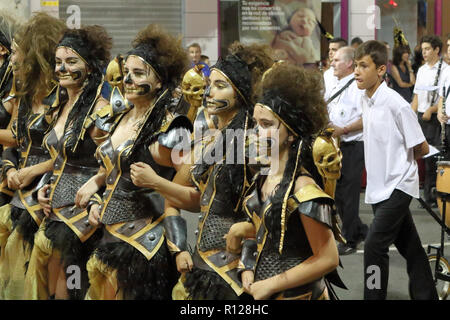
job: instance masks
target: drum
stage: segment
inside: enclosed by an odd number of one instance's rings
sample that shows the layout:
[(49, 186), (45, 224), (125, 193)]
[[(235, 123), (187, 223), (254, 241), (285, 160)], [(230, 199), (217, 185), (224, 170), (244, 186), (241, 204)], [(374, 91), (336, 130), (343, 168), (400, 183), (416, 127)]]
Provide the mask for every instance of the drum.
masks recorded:
[[(437, 169), (436, 188), (437, 192), (450, 194), (450, 161), (437, 161)], [(446, 219), (445, 223), (447, 227), (450, 227), (450, 201), (447, 201), (446, 208)], [(442, 199), (438, 195), (437, 202), (441, 216), (443, 211), (443, 203)]]

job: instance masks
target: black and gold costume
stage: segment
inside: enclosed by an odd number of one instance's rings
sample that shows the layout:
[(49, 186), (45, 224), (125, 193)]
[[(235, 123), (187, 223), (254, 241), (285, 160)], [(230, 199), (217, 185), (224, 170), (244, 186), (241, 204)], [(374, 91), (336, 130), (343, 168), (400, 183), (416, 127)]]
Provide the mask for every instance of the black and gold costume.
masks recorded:
[[(91, 80), (92, 84), (84, 89), (85, 93), (80, 96), (88, 106), (84, 108), (85, 116), (77, 115), (84, 119), (81, 130), (76, 130), (76, 126), (69, 126), (59, 140), (53, 128), (45, 137), (44, 144), (53, 159), (53, 173), (50, 179), (50, 188), (49, 197), (52, 210), (44, 226), (45, 236), (50, 240), (52, 249), (60, 253), (64, 269), (71, 265), (76, 265), (80, 266), (82, 278), (82, 290), (68, 290), (72, 299), (83, 299), (88, 286), (87, 272), (85, 268), (86, 263), (95, 245), (101, 234), (100, 230), (95, 234), (96, 229), (89, 224), (87, 209), (75, 208), (75, 197), (78, 190), (93, 176), (98, 172), (98, 163), (94, 156), (97, 146), (93, 138), (89, 133), (93, 123), (88, 127), (86, 125), (88, 117), (99, 97), (103, 81), (99, 78)], [(77, 102), (72, 109), (79, 110)], [(62, 105), (66, 101), (60, 101)], [(74, 140), (73, 145), (69, 145)]]
[[(201, 211), (198, 228), (195, 232), (196, 238), (196, 245), (192, 256), (194, 264), (193, 270), (185, 275), (174, 290), (174, 299), (206, 299), (227, 300), (248, 298), (243, 289), (238, 272), (239, 256), (226, 251), (226, 242), (224, 236), (233, 224), (246, 220), (246, 216), (242, 210), (242, 201), (244, 193), (248, 187), (251, 176), (244, 150), (246, 142), (245, 136), (250, 120), (248, 113), (252, 106), (251, 102), (253, 77), (252, 68), (240, 56), (246, 49), (237, 54), (232, 54), (220, 59), (212, 69), (221, 74), (228, 80), (235, 90), (237, 98), (237, 113), (228, 125), (222, 129), (220, 138), (215, 140), (208, 136), (197, 142), (194, 151), (196, 163), (191, 171), (192, 184), (198, 188), (201, 193), (200, 204)], [(195, 125), (196, 133), (201, 135), (210, 127), (205, 119), (205, 110), (201, 110), (198, 114)], [(218, 149), (222, 151), (222, 161), (211, 163), (204, 160), (210, 157), (214, 157)], [(254, 58), (254, 64), (264, 72), (264, 59)], [(236, 132), (242, 133), (232, 138), (229, 136)]]
[[(5, 247), (5, 255), (11, 257), (2, 263), (2, 277), (8, 283), (2, 283), (2, 291), (5, 299), (22, 299), (23, 289), (23, 279), (30, 254), (34, 244), (34, 235), (44, 218), (44, 214), (37, 200), (37, 190), (48, 180), (49, 176), (44, 174), (35, 178), (31, 184), (15, 192), (10, 203), (3, 206), (0, 210), (11, 213), (12, 229), (17, 229), (16, 232), (12, 232)], [(10, 168), (18, 169), (25, 168), (50, 160), (50, 155), (42, 145), (43, 138), (49, 126), (44, 113), (33, 113), (31, 108), (26, 105), (27, 99), (21, 98), (18, 112), (23, 112), (25, 121), (20, 124), (16, 121), (12, 128), (18, 140), (18, 148), (6, 148), (3, 153), (3, 170), (4, 176)], [(56, 96), (56, 86), (43, 102), (46, 111), (53, 103)], [(21, 239), (14, 242), (13, 236)], [(18, 130), (24, 131), (19, 135)]]
[[(104, 135), (104, 132), (94, 130), (90, 116), (99, 102), (103, 79), (102, 71), (109, 58), (109, 50), (110, 40), (101, 27), (88, 26), (83, 29), (67, 30), (57, 45), (56, 48), (68, 48), (84, 61), (86, 69), (90, 69), (86, 74), (84, 81), (80, 85), (80, 91), (72, 106), (68, 105), (69, 97), (67, 90), (59, 85), (56, 100), (46, 115), (52, 125), (44, 139), (43, 143), (53, 162), (53, 168), (49, 183), (50, 187), (47, 194), (51, 208), (49, 217), (45, 219), (35, 237), (35, 243), (30, 260), (25, 283), (25, 299), (48, 299), (50, 294), (48, 285), (48, 265), (50, 257), (59, 257), (63, 273), (67, 272), (69, 266), (73, 265), (78, 267), (81, 274), (80, 285), (73, 288), (67, 287), (70, 299), (83, 299), (88, 286), (86, 263), (101, 232), (92, 228), (88, 222), (88, 213), (86, 209), (75, 208), (75, 199), (77, 192), (83, 184), (98, 172), (98, 163), (94, 156), (97, 146), (95, 139), (97, 134)], [(70, 108), (68, 114), (61, 137), (57, 136), (54, 126), (65, 108)], [(90, 38), (104, 34), (104, 42), (101, 47)], [(77, 71), (79, 77), (83, 76), (82, 71)]]
[[(114, 149), (110, 137), (97, 149), (97, 156), (107, 170), (106, 189), (102, 197), (102, 203), (100, 207), (100, 219), (104, 227), (104, 235), (88, 264), (89, 275), (91, 284), (88, 294), (89, 299), (101, 299), (101, 293), (97, 291), (101, 286), (101, 282), (104, 276), (112, 282), (120, 299), (170, 299), (171, 291), (177, 280), (178, 275), (167, 245), (164, 233), (163, 217), (164, 209), (164, 199), (159, 193), (147, 188), (141, 188), (134, 185), (130, 177), (130, 165), (135, 162), (144, 162), (151, 166), (157, 174), (171, 181), (175, 173), (174, 168), (161, 166), (155, 162), (149, 149), (150, 145), (156, 141), (170, 149), (173, 145), (174, 138), (168, 138), (175, 132), (182, 130), (190, 131), (192, 126), (190, 122), (185, 116), (173, 114), (166, 109), (170, 99), (169, 91), (165, 90), (160, 96), (150, 112), (146, 116), (144, 127), (152, 126), (154, 130), (144, 143), (136, 144), (142, 131), (134, 138), (127, 140)], [(151, 119), (162, 119), (157, 123), (151, 123)]]
[[(313, 255), (304, 229), (300, 218), (302, 214), (324, 224), (335, 232), (339, 232), (334, 222), (333, 199), (317, 185), (308, 185), (289, 196), (285, 220), (285, 231), (283, 247), (280, 254), (281, 219), (280, 214), (270, 210), (274, 200), (269, 197), (265, 202), (261, 200), (260, 190), (267, 176), (257, 175), (244, 201), (244, 208), (247, 215), (254, 225), (257, 231), (256, 237), (257, 249), (255, 276), (255, 281), (263, 280), (284, 272), (298, 265)], [(276, 294), (269, 299), (285, 299), (320, 300), (325, 298), (327, 294), (325, 290), (329, 284), (327, 278), (320, 278), (314, 282)], [(335, 283), (343, 286), (335, 272), (328, 277)]]
[[(311, 92), (306, 87), (317, 87), (319, 79), (302, 69), (290, 64), (277, 63), (263, 75), (257, 89), (258, 99), (257, 106), (268, 111), (287, 129), (291, 143), (284, 149), (288, 155), (281, 180), (272, 193), (263, 202), (261, 190), (268, 176), (261, 174), (256, 175), (245, 197), (243, 206), (247, 216), (254, 226), (256, 233), (256, 240), (247, 239), (242, 249), (240, 270), (254, 270), (254, 282), (271, 278), (297, 266), (314, 255), (301, 219), (302, 214), (331, 229), (336, 240), (342, 241), (333, 200), (334, 190), (330, 190), (330, 194), (323, 191), (325, 181), (317, 167), (313, 157), (314, 148), (313, 139), (327, 122), (325, 102), (317, 91)], [(322, 300), (336, 297), (330, 283), (345, 288), (336, 271), (336, 269), (320, 278), (301, 286), (275, 293), (270, 299), (279, 299)], [(301, 175), (308, 177), (316, 183), (307, 183), (296, 191), (296, 182)]]
[[(171, 94), (178, 84), (187, 65), (187, 57), (181, 47), (181, 42), (173, 37), (156, 25), (149, 25), (138, 33), (129, 52), (124, 60), (125, 66), (130, 55), (141, 60), (148, 71), (147, 76), (152, 73), (159, 80), (160, 88), (147, 84), (143, 85), (134, 83), (134, 78), (129, 71), (123, 82), (125, 86), (133, 83), (145, 91), (143, 97), (148, 103), (141, 124), (128, 138), (117, 146), (113, 145), (110, 137), (97, 148), (96, 156), (106, 171), (105, 190), (103, 194), (95, 196), (99, 209), (100, 221), (103, 225), (103, 236), (87, 264), (90, 286), (85, 299), (95, 300), (108, 298), (123, 299), (140, 299), (163, 300), (170, 299), (171, 291), (178, 278), (177, 270), (166, 239), (164, 224), (164, 198), (152, 189), (136, 186), (131, 179), (131, 164), (138, 162), (146, 163), (159, 175), (171, 180), (175, 174), (175, 168), (159, 165), (150, 150), (150, 146), (164, 147), (170, 150), (174, 148), (183, 137), (189, 137), (192, 125), (188, 118), (178, 113)], [(113, 126), (119, 128), (124, 115), (133, 110), (133, 106), (114, 105), (121, 110), (121, 117)], [(107, 124), (101, 116), (95, 120)], [(114, 298), (109, 295), (111, 286), (114, 291)]]

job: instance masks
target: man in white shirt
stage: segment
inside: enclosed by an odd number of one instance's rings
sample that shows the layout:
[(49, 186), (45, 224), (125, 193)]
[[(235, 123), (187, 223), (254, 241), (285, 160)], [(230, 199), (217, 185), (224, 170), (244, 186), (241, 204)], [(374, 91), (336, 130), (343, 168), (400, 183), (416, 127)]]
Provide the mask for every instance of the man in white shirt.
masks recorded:
[(335, 137), (340, 137), (340, 148), (343, 154), (342, 163), (341, 176), (337, 183), (335, 195), (335, 201), (338, 212), (342, 220), (342, 233), (348, 244), (338, 244), (338, 250), (340, 255), (345, 255), (354, 253), (359, 242), (365, 239), (368, 231), (368, 226), (362, 223), (359, 217), (359, 205), (361, 186), (361, 179), (364, 166), (364, 148), (362, 126), (362, 118), (361, 97), (363, 90), (358, 89), (354, 77), (354, 54), (355, 50), (351, 47), (342, 47), (335, 53), (332, 65), (334, 73), (338, 80), (336, 85), (331, 92), (331, 97), (328, 103), (328, 110), (330, 122), (330, 126), (335, 129), (334, 134)]
[[(331, 90), (333, 89), (337, 82), (337, 78), (334, 74), (334, 70), (332, 66), (330, 66), (330, 68), (323, 73), (324, 83), (324, 87), (325, 89), (324, 96), (326, 102), (330, 97)], [(330, 64), (332, 64), (333, 58), (338, 49), (347, 45), (347, 41), (345, 39), (339, 38), (334, 38), (330, 40), (329, 45), (329, 51), (328, 53)]]
[[(441, 127), (437, 118), (437, 106), (439, 95), (437, 88), (441, 85), (442, 80), (448, 66), (440, 57), (442, 46), (442, 42), (438, 36), (432, 35), (426, 35), (421, 40), (421, 46), (425, 64), (419, 68), (414, 89), (414, 95), (412, 105), (413, 110), (418, 113), (418, 119), (428, 143), (437, 147), (440, 143), (440, 135)], [(429, 157), (424, 159), (425, 165), (424, 200), (432, 207), (437, 207), (434, 190), (436, 183), (436, 157)]]
[[(419, 184), (418, 169), (416, 160), (429, 152), (429, 148), (415, 114), (408, 103), (396, 92), (388, 87), (382, 79), (386, 71), (387, 53), (385, 45), (378, 41), (367, 41), (357, 48), (355, 55), (355, 80), (359, 89), (366, 90), (362, 97), (364, 148), (365, 163), (367, 174), (366, 203), (372, 204), (374, 217), (365, 241), (364, 252), (364, 300), (385, 300), (387, 292), (389, 269), (389, 246), (395, 244), (400, 254), (406, 259), (409, 282), (409, 291), (412, 299), (437, 300), (438, 298), (429, 263), (413, 221), (409, 206), (413, 197), (419, 198)], [(376, 271), (377, 277), (373, 276)]]

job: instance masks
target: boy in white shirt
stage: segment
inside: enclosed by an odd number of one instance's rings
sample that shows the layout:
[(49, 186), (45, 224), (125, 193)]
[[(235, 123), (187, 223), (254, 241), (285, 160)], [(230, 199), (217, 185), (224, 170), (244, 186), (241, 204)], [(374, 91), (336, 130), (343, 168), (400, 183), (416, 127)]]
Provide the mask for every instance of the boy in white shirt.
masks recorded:
[[(412, 197), (419, 198), (419, 180), (416, 160), (429, 152), (429, 148), (415, 115), (408, 102), (396, 92), (388, 87), (382, 80), (385, 73), (388, 53), (385, 45), (377, 41), (367, 41), (358, 47), (355, 54), (355, 78), (358, 88), (365, 90), (362, 98), (365, 166), (367, 172), (366, 203), (372, 204), (374, 217), (365, 241), (364, 252), (364, 300), (379, 300), (386, 299), (389, 269), (389, 246), (394, 243), (399, 252), (407, 261), (407, 268), (409, 279), (409, 290), (412, 299), (438, 299), (430, 267), (412, 218), (409, 207)], [(378, 271), (380, 281), (373, 282), (373, 273)]]
[[(428, 143), (437, 147), (440, 143), (440, 132), (441, 127), (437, 118), (437, 106), (439, 95), (438, 90), (430, 90), (434, 87), (439, 87), (442, 82), (443, 76), (449, 67), (440, 56), (443, 44), (440, 38), (435, 35), (425, 35), (420, 42), (425, 64), (420, 67), (417, 74), (413, 100), (411, 105), (414, 111), (418, 112), (418, 120)], [(425, 164), (424, 199), (431, 207), (437, 207), (434, 189), (436, 185), (436, 157), (429, 157), (424, 160)]]

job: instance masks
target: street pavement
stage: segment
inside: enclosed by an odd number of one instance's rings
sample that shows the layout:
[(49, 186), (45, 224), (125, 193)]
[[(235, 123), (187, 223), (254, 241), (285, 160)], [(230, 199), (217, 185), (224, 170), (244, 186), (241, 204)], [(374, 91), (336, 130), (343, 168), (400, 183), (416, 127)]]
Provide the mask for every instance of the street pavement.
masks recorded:
[[(339, 267), (338, 272), (349, 290), (344, 290), (335, 287), (337, 294), (341, 300), (363, 300), (363, 252), (364, 244), (360, 242), (357, 252), (346, 256), (341, 256), (341, 260), (343, 268)], [(387, 300), (409, 300), (408, 287), (408, 276), (406, 270), (406, 262), (393, 245), (389, 251), (390, 263), (389, 279)], [(419, 202), (415, 199), (413, 199), (410, 206), (414, 221), (423, 245), (426, 251), (429, 244), (436, 244), (440, 243), (441, 228), (437, 222), (423, 209), (419, 208)], [(188, 242), (193, 248), (195, 240), (194, 232), (197, 227), (199, 214), (182, 211), (182, 216), (186, 217), (188, 228)], [(364, 203), (364, 193), (361, 193), (360, 208), (360, 217), (363, 223), (370, 225), (373, 218), (372, 207)], [(450, 241), (446, 234), (445, 239), (445, 256), (450, 260)], [(433, 210), (437, 213), (437, 208)]]

